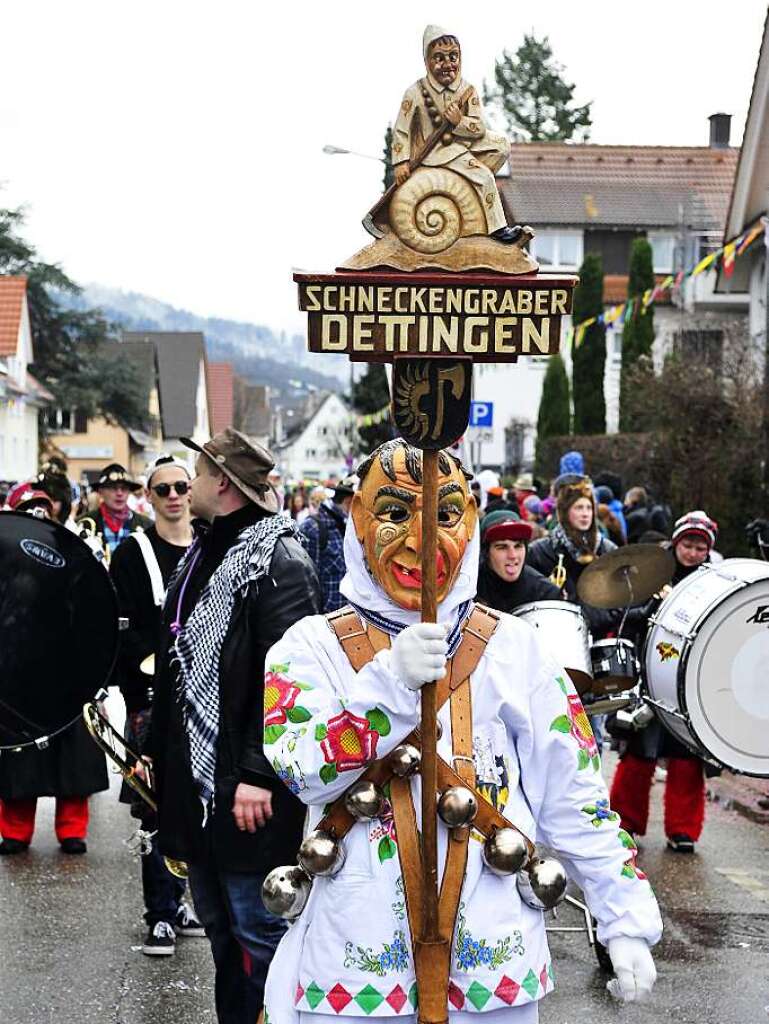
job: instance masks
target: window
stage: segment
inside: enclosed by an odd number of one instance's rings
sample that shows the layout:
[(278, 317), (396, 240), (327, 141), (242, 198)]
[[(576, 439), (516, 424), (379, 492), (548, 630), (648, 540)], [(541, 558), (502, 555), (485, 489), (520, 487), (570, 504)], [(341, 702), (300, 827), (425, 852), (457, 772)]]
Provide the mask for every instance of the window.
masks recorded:
[(582, 261), (583, 255), (583, 233), (579, 231), (562, 231), (545, 229), (538, 232), (530, 244), (531, 254), (544, 266), (576, 269)]
[(674, 332), (673, 341), (674, 354), (690, 362), (694, 366), (706, 366), (720, 375), (722, 368), (724, 334), (722, 330), (708, 329), (697, 330), (697, 329)]
[(674, 269), (675, 235), (668, 233), (648, 233), (648, 241), (652, 249), (653, 269), (655, 273), (669, 273)]
[(694, 260), (695, 264), (700, 262), (703, 258), (711, 253), (716, 251), (721, 247), (722, 239), (720, 233), (704, 232), (694, 236)]
[[(77, 430), (75, 423), (78, 418), (76, 410), (50, 407), (45, 410), (45, 420), (47, 428), (55, 433), (71, 433)], [(87, 429), (87, 425), (83, 427), (82, 433)]]

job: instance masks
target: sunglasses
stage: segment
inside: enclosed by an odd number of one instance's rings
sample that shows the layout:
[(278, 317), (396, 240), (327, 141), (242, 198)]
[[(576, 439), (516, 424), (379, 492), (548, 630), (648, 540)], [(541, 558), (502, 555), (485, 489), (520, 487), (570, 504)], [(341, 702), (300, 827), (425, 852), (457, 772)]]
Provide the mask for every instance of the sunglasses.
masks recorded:
[(160, 498), (167, 498), (170, 494), (172, 487), (177, 495), (181, 496), (187, 494), (190, 486), (187, 481), (178, 481), (171, 484), (163, 483), (156, 485), (151, 488)]

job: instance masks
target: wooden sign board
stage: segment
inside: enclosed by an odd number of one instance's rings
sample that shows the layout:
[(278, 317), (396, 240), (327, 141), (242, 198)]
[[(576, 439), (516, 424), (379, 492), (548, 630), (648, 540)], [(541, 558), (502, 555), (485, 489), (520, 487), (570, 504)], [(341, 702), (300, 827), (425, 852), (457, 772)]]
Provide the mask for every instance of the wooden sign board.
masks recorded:
[(299, 290), (300, 309), (308, 313), (308, 345), (309, 351), (346, 354), (353, 360), (370, 362), (409, 358), (471, 359), (475, 362), (515, 362), (520, 355), (549, 356), (559, 351), (562, 316), (570, 314), (574, 287), (578, 280), (575, 276), (478, 274), (365, 272), (359, 273), (340, 272), (333, 274), (294, 274)]

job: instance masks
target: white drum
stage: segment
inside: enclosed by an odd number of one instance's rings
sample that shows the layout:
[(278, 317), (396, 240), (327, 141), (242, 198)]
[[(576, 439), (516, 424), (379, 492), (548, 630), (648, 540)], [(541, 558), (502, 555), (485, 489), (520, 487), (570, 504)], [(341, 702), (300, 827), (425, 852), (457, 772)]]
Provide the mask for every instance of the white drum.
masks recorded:
[(741, 558), (705, 565), (674, 587), (651, 620), (644, 650), (645, 681), (652, 706), (664, 726), (689, 749), (735, 772), (769, 778), (769, 562)]
[(590, 646), (591, 639), (587, 623), (578, 604), (555, 600), (528, 603), (516, 609), (513, 613), (540, 631), (541, 638), (558, 662), (564, 666), (578, 690), (583, 691), (590, 688), (592, 681)]

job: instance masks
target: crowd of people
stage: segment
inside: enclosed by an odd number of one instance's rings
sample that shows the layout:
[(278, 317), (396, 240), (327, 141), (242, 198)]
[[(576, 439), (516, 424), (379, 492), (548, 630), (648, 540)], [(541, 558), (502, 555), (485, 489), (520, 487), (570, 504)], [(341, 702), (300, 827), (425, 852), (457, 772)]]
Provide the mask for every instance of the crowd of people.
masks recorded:
[[(4, 508), (54, 520), (83, 537), (111, 575), (121, 616), (127, 618), (112, 683), (124, 697), (128, 745), (143, 756), (136, 770), (154, 778), (158, 797), (157, 816), (124, 786), (121, 796), (146, 831), (159, 834), (140, 862), (147, 932), (142, 951), (153, 956), (171, 955), (178, 936), (209, 936), (216, 972), (216, 1006), (222, 1024), (253, 1024), (264, 1005), (267, 971), (286, 927), (262, 902), (262, 884), (272, 868), (293, 861), (302, 836), (306, 802), (326, 804), (344, 791), (344, 771), (383, 754), (394, 722), (414, 722), (416, 692), (425, 679), (440, 678), (455, 652), (473, 599), (497, 613), (511, 613), (535, 601), (567, 601), (580, 607), (594, 638), (615, 637), (624, 609), (597, 609), (582, 602), (576, 585), (587, 566), (627, 543), (658, 544), (670, 549), (676, 565), (671, 587), (717, 555), (718, 524), (701, 509), (676, 517), (638, 485), (623, 492), (621, 479), (608, 471), (589, 476), (580, 453), (568, 452), (549, 487), (522, 473), (509, 488), (468, 479), (452, 456), (442, 454), (439, 520), (439, 627), (418, 626), (421, 471), (411, 448), (397, 440), (380, 447), (353, 475), (334, 477), (314, 487), (285, 487), (269, 453), (230, 428), (195, 450), (195, 469), (171, 455), (157, 458), (140, 481), (116, 463), (103, 467), (89, 494), (69, 482), (65, 461), (51, 457), (34, 479), (5, 488)], [(81, 723), (62, 733), (44, 750), (29, 748), (0, 760), (0, 856), (22, 854), (32, 842), (37, 798), (56, 797), (55, 831), (64, 854), (87, 853), (88, 797), (108, 786), (104, 759)], [(656, 723), (629, 735), (610, 717), (605, 726), (621, 756), (610, 788), (614, 816), (631, 843), (647, 829), (650, 786), (661, 758), (667, 766), (664, 825), (670, 849), (691, 854), (702, 831), (705, 807), (704, 763)], [(332, 631), (319, 630), (317, 615), (352, 616), (376, 642), (368, 669), (362, 660), (353, 679)], [(514, 629), (506, 653), (495, 640), (479, 658), (502, 695), (514, 650), (529, 660), (533, 675), (550, 672)], [(657, 908), (644, 892), (645, 907), (632, 934), (597, 912), (604, 940), (657, 941)], [(639, 641), (664, 594), (632, 608), (627, 627)], [(574, 816), (567, 778), (558, 810), (528, 806), (540, 824)], [(769, 551), (769, 522), (757, 518), (747, 530), (760, 556)], [(540, 764), (542, 773), (564, 772), (569, 748), (551, 750)], [(653, 970), (635, 946), (635, 967), (625, 965), (620, 944), (615, 959), (648, 984)], [(304, 962), (295, 937), (281, 958), (282, 979)], [(619, 907), (628, 899), (600, 883), (593, 894)], [(189, 885), (169, 871), (165, 857), (188, 863)], [(585, 749), (593, 742), (584, 714), (575, 728)], [(496, 736), (491, 706), (480, 730)], [(609, 856), (598, 842), (590, 856)], [(595, 801), (607, 799), (596, 781)], [(322, 942), (334, 949), (333, 929)]]

